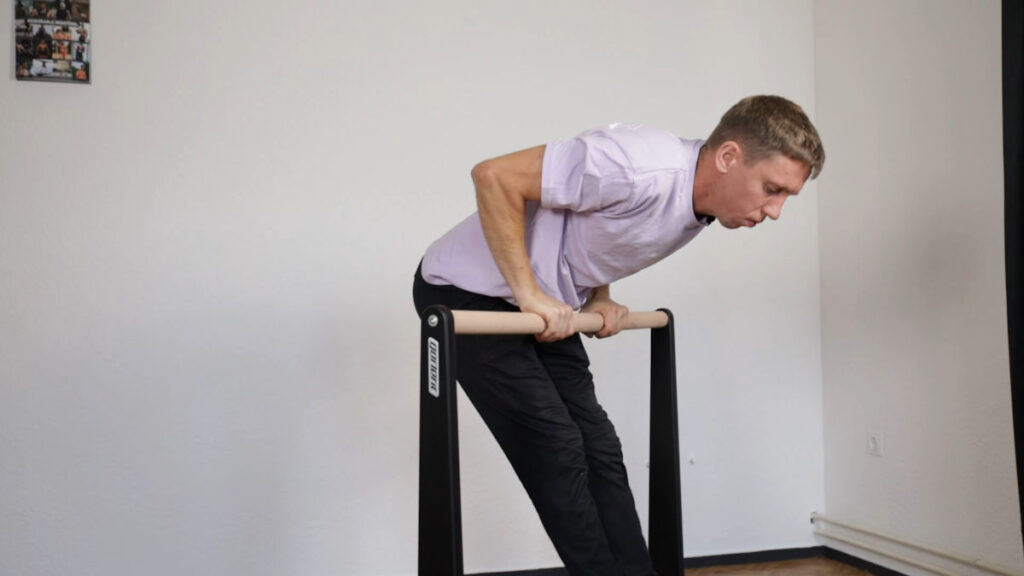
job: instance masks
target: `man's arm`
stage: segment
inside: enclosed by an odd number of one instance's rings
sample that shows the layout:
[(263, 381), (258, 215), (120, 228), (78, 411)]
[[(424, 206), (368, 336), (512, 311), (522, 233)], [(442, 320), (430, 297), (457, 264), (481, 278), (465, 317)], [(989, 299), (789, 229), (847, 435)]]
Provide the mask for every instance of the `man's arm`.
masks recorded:
[(546, 322), (546, 330), (536, 338), (543, 342), (559, 340), (572, 335), (572, 307), (545, 294), (539, 287), (533, 274), (525, 244), (525, 223), (526, 201), (541, 201), (541, 176), (545, 146), (539, 146), (485, 161), (475, 166), (472, 171), (480, 217), (485, 237), (498, 267), (509, 286), (522, 311), (539, 314)]
[(593, 289), (581, 311), (601, 314), (605, 320), (602, 329), (595, 333), (588, 334), (588, 336), (595, 336), (599, 338), (605, 338), (616, 334), (622, 330), (622, 326), (629, 312), (628, 308), (613, 301), (610, 296), (610, 285), (605, 285)]

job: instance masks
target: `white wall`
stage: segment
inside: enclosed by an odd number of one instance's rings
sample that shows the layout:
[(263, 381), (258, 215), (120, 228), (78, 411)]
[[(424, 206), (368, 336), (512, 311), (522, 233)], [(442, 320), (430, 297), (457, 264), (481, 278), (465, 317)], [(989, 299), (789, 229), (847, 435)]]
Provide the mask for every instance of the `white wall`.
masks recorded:
[[(820, 187), (826, 498), (828, 515), (923, 544), (1015, 569), (1024, 569), (1013, 446), (1005, 311), (999, 2), (955, 1), (849, 2), (820, 0), (815, 4), (817, 119), (830, 156)], [(883, 433), (883, 456), (869, 456), (865, 450), (868, 430)], [(921, 572), (872, 556), (873, 560), (913, 574)], [(859, 550), (829, 543), (860, 555)]]
[[(444, 2), (132, 2), (113, 0), (95, 5), (93, 85), (77, 86), (14, 82), (12, 67), (0, 91), (0, 353), (0, 575), (414, 574), (416, 561), (417, 323), (410, 299), (411, 276), (424, 246), (474, 208), (468, 170), (483, 158), (616, 121), (649, 122), (688, 136), (705, 136), (728, 105), (751, 93), (783, 93), (815, 113), (811, 1), (733, 2)], [(814, 545), (806, 516), (823, 505), (816, 192), (811, 184), (780, 221), (753, 232), (710, 230), (682, 253), (616, 287), (617, 297), (637, 309), (667, 306), (677, 313), (684, 457), (686, 543), (689, 556)], [(466, 566), (469, 572), (557, 565), (557, 561), (519, 486), (467, 403), (462, 406)], [(603, 399), (621, 431), (636, 492), (646, 523), (646, 338), (632, 334), (591, 347)], [(11, 62), (11, 25), (0, 26), (0, 56)]]

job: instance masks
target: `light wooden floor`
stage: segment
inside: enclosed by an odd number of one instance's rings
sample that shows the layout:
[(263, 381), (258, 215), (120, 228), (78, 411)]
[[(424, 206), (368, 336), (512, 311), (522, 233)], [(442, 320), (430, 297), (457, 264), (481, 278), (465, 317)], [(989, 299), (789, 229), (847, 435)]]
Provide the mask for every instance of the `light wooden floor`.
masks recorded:
[(777, 562), (687, 569), (684, 573), (688, 576), (870, 576), (869, 573), (839, 562), (823, 558), (806, 559)]

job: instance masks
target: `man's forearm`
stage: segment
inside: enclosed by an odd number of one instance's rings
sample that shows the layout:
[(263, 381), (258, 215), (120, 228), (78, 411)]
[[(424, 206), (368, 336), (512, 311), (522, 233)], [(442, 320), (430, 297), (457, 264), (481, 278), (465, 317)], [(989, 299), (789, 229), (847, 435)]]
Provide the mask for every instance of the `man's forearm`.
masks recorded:
[(531, 267), (525, 241), (525, 226), (526, 198), (516, 190), (506, 186), (498, 176), (484, 164), (474, 169), (473, 176), (479, 213), (484, 234), (489, 247), (498, 267), (517, 300), (528, 298), (539, 290), (536, 280)]
[(539, 146), (483, 162), (474, 167), (472, 173), (483, 232), (494, 259), (521, 310), (538, 314), (545, 320), (545, 331), (535, 337), (543, 343), (562, 339), (573, 333), (572, 308), (542, 291), (533, 273), (525, 241), (526, 202), (530, 201), (539, 202), (543, 199), (541, 177), (545, 146)]
[(497, 265), (513, 293), (517, 298), (536, 289), (537, 285), (533, 274), (525, 244), (525, 202), (516, 203), (499, 188), (486, 186), (477, 188), (479, 212), (485, 237)]

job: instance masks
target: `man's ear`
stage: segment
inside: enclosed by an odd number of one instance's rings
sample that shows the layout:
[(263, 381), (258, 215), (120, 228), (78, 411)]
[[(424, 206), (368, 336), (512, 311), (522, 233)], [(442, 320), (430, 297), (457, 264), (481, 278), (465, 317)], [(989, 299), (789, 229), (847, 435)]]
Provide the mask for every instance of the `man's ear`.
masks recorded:
[(725, 142), (719, 146), (715, 153), (715, 165), (719, 172), (724, 173), (728, 172), (733, 166), (742, 161), (742, 149), (738, 143), (730, 140)]

